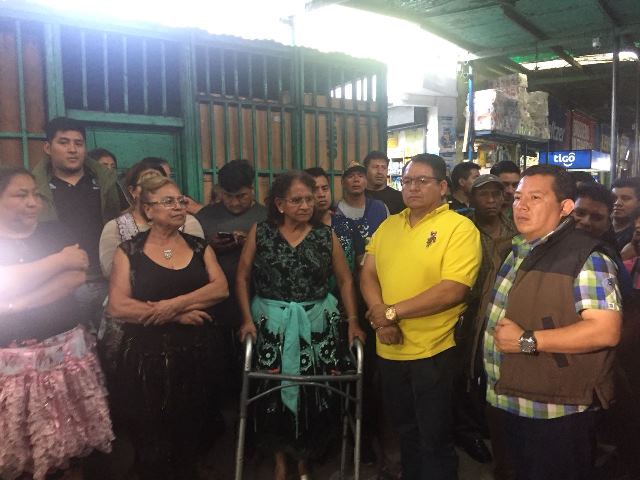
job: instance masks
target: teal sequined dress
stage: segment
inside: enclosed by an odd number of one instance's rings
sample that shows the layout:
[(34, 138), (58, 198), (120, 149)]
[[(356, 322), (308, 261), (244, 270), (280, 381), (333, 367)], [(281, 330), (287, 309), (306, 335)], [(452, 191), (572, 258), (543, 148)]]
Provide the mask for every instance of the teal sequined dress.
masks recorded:
[[(252, 303), (253, 318), (257, 329), (256, 370), (309, 375), (329, 374), (347, 368), (346, 356), (340, 354), (338, 328), (340, 317), (335, 298), (329, 294), (329, 279), (332, 273), (332, 231), (327, 225), (314, 226), (301, 243), (294, 248), (283, 238), (276, 226), (268, 222), (257, 224), (256, 239), (256, 251), (252, 273), (255, 297)], [(309, 458), (321, 453), (331, 439), (340, 419), (336, 411), (338, 397), (327, 390), (311, 387), (289, 388), (271, 394), (256, 403), (254, 417), (258, 444), (274, 451), (285, 451), (299, 458)], [(275, 381), (265, 381), (258, 386), (257, 391), (263, 391), (275, 385)]]

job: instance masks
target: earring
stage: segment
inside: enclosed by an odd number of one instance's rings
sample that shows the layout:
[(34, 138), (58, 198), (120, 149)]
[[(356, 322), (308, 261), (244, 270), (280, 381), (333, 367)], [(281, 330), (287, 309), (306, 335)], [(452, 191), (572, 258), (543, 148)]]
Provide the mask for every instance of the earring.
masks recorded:
[(279, 213), (282, 214), (283, 214), (283, 210), (279, 210)]

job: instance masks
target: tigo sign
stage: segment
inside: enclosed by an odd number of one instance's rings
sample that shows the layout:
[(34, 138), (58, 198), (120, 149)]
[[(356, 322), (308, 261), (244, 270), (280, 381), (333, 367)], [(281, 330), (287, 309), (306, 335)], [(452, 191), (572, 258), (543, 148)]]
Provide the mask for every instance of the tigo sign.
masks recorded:
[(566, 150), (562, 151), (540, 152), (540, 159), (539, 163), (544, 164), (549, 164), (561, 166), (568, 169), (591, 169), (591, 150)]

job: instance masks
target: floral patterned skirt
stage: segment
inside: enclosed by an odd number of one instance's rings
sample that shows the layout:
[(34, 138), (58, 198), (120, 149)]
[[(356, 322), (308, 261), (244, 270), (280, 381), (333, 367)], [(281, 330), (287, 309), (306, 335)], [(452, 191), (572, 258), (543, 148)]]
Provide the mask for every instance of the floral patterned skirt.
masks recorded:
[(33, 475), (36, 480), (44, 479), (48, 472), (66, 466), (69, 459), (89, 454), (94, 448), (109, 453), (113, 436), (102, 372), (94, 351), (94, 339), (79, 325), (72, 330), (36, 343), (18, 347), (0, 349), (0, 430), (2, 437), (0, 444), (0, 478), (12, 480), (19, 477), (25, 472)]
[[(253, 422), (258, 447), (271, 451), (284, 451), (298, 459), (315, 458), (324, 454), (329, 444), (337, 438), (341, 422), (340, 413), (340, 397), (328, 389), (309, 386), (299, 387), (297, 412), (293, 412), (283, 404), (279, 389), (254, 403)], [(342, 345), (339, 326), (341, 321), (339, 312), (324, 310), (325, 328), (322, 332), (312, 332), (310, 344), (300, 337), (300, 375), (325, 375), (347, 370), (351, 364), (346, 352)], [(276, 333), (267, 327), (270, 320), (263, 315), (256, 319), (257, 337), (255, 363), (255, 370), (280, 373), (282, 366), (282, 357), (285, 340), (284, 335)], [(254, 394), (263, 392), (278, 385), (279, 381), (266, 380), (257, 383)]]

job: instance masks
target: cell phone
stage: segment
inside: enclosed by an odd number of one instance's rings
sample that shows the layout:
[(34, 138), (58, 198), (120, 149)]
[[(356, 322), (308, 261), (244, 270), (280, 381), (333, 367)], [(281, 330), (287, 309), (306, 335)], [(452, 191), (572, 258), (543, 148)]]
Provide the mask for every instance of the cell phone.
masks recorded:
[(233, 233), (229, 232), (218, 232), (217, 234), (219, 238), (234, 239), (235, 239), (235, 237)]

